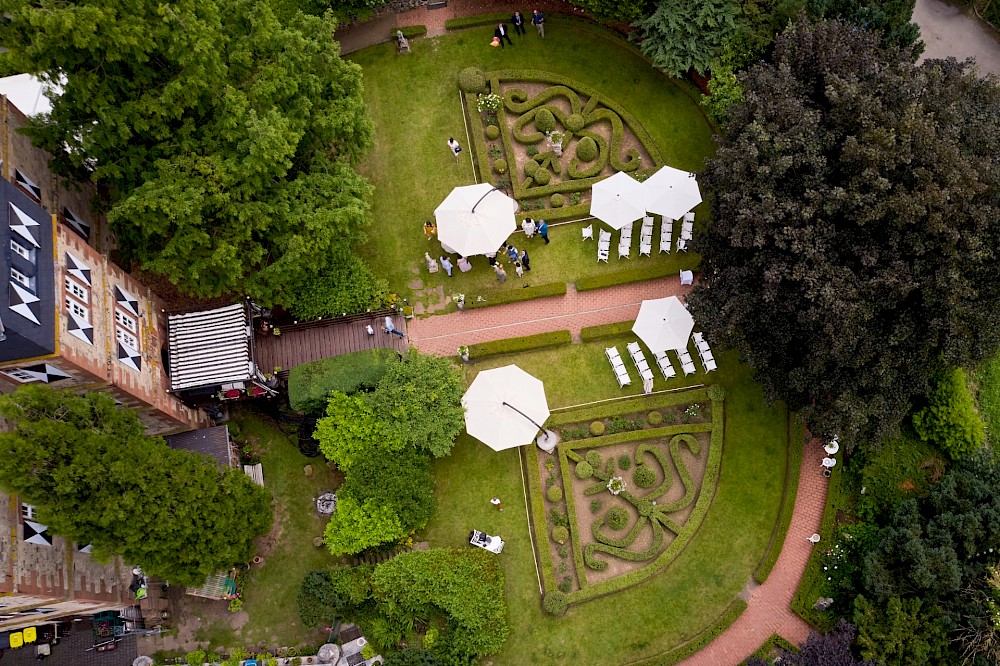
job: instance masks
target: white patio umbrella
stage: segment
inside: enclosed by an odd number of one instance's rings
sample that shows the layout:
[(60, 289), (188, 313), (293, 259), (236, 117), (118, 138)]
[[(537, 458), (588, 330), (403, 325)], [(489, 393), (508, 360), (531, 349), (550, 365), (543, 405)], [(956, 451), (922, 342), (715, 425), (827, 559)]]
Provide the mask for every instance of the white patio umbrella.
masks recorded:
[(496, 451), (531, 443), (549, 415), (549, 411), (542, 382), (515, 365), (510, 365), (480, 372), (464, 395), (461, 402), (466, 411), (465, 418), (467, 432)]
[(694, 174), (668, 166), (664, 166), (642, 183), (645, 194), (645, 211), (674, 219), (679, 219), (702, 201), (700, 190)]
[(692, 316), (676, 296), (642, 301), (639, 313), (632, 330), (649, 348), (653, 352), (686, 349), (694, 324)]
[(645, 193), (640, 183), (624, 172), (617, 172), (612, 176), (596, 183), (592, 187), (592, 193), (590, 213), (616, 230), (621, 228), (645, 215)]
[(438, 237), (442, 245), (463, 256), (472, 256), (496, 251), (516, 229), (515, 215), (516, 209), (515, 201), (488, 183), (455, 188), (434, 212), (438, 228)]

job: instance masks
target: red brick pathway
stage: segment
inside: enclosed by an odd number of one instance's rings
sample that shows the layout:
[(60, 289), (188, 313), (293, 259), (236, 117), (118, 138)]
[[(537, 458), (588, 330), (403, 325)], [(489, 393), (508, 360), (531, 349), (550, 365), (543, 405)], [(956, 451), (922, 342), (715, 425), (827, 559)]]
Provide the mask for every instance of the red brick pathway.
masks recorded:
[(454, 355), (459, 346), (559, 330), (570, 330), (575, 339), (579, 339), (580, 328), (635, 319), (642, 300), (665, 297), (671, 295), (684, 296), (691, 288), (681, 286), (677, 276), (638, 283), (621, 285), (598, 290), (578, 292), (570, 285), (566, 296), (542, 298), (519, 303), (512, 303), (412, 320), (406, 327), (410, 345), (423, 352), (445, 356)]
[(822, 476), (820, 463), (825, 454), (818, 439), (807, 444), (803, 454), (799, 482), (793, 515), (779, 559), (765, 583), (753, 590), (747, 609), (733, 625), (705, 648), (681, 663), (681, 666), (737, 666), (775, 632), (796, 645), (805, 642), (810, 630), (809, 625), (791, 611), (790, 604), (805, 568), (813, 547), (807, 538), (819, 529), (826, 500), (827, 480)]

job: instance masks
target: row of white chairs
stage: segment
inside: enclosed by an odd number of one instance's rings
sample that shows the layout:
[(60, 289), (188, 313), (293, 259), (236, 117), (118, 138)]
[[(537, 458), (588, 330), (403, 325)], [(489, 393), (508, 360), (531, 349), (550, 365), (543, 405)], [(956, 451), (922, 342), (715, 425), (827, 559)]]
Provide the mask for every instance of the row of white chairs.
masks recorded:
[(631, 379), (616, 347), (606, 348), (606, 355), (614, 370), (616, 377), (621, 388), (631, 384)]
[(652, 381), (654, 376), (650, 369), (638, 342), (631, 342), (626, 345), (628, 351), (642, 379)]
[[(639, 252), (640, 256), (651, 256), (655, 221), (653, 217), (647, 216), (643, 218), (640, 234), (640, 241)], [(677, 240), (676, 251), (687, 251), (687, 244), (693, 234), (694, 212), (688, 212), (682, 219), (681, 233)], [(659, 253), (671, 252), (674, 219), (667, 217), (663, 217), (661, 224), (659, 247)], [(632, 240), (633, 224), (629, 223), (620, 230), (618, 249), (618, 258), (629, 258)], [(611, 233), (601, 229), (599, 238), (598, 251), (598, 261), (607, 262), (610, 252)], [(584, 240), (593, 239), (594, 228), (592, 224), (582, 228), (582, 235)]]
[(706, 372), (714, 371), (717, 367), (716, 363), (709, 344), (705, 341), (702, 332), (695, 332), (692, 337), (695, 343), (696, 348), (702, 364), (705, 368)]

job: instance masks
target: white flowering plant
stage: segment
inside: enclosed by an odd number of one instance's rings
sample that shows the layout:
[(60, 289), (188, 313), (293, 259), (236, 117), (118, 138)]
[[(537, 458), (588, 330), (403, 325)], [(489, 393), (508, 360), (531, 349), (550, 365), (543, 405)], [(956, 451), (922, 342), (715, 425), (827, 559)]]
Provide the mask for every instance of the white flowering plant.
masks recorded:
[(500, 108), (501, 100), (499, 95), (491, 93), (491, 94), (480, 95), (477, 100), (477, 107), (479, 112), (495, 112)]

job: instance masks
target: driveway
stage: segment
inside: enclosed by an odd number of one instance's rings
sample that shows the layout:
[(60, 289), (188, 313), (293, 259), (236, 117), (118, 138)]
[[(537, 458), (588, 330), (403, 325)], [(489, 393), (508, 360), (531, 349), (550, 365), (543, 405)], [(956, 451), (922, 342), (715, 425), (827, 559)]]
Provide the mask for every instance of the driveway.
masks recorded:
[(917, 0), (913, 20), (920, 26), (921, 38), (927, 46), (920, 59), (943, 59), (951, 56), (961, 61), (971, 57), (976, 58), (981, 74), (990, 73), (1000, 76), (1000, 46), (994, 37), (973, 18), (964, 15), (961, 9), (939, 0)]

